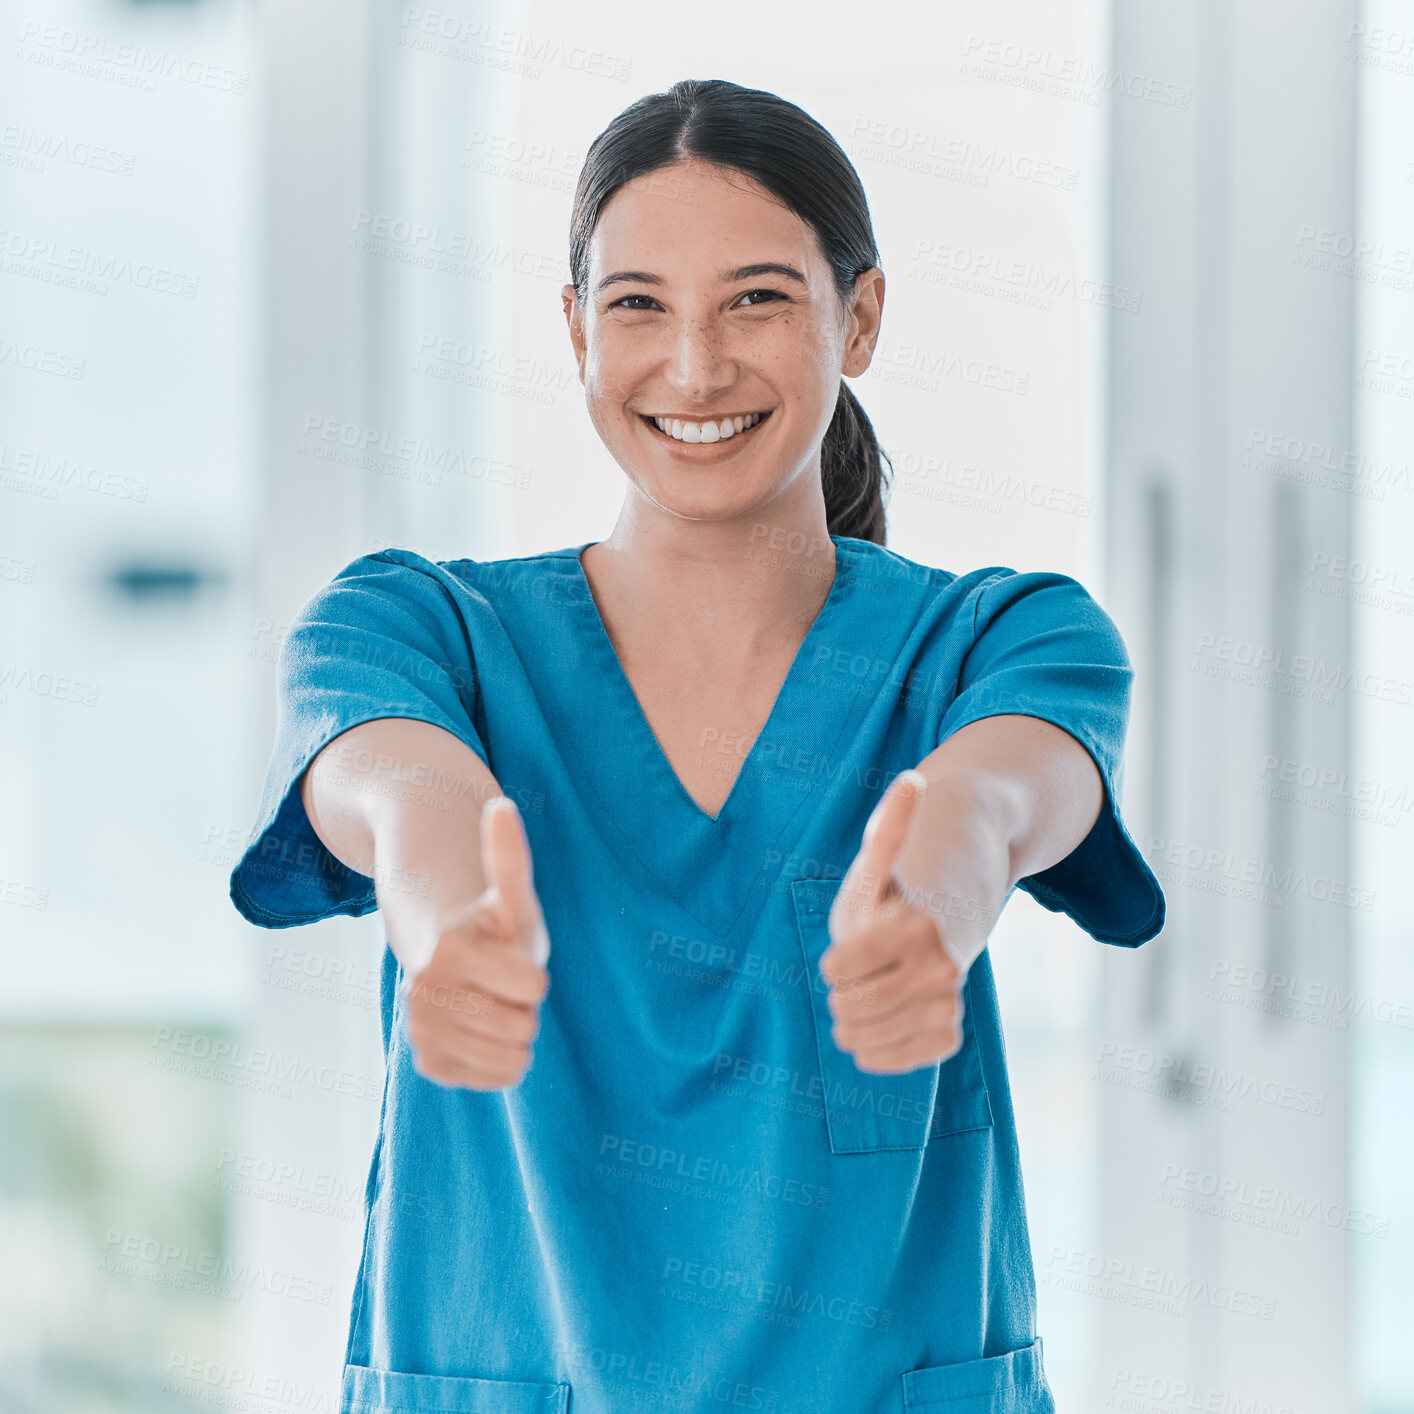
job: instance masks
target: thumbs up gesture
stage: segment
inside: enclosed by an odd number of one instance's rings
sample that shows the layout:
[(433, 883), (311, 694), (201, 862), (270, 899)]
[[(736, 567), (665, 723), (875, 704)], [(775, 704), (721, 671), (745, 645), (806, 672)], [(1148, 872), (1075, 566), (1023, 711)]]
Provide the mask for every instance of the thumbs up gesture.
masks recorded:
[(967, 972), (949, 949), (945, 931), (935, 914), (909, 904), (893, 869), (928, 782), (919, 771), (905, 771), (895, 778), (868, 819), (860, 850), (841, 883), (829, 917), (830, 945), (820, 958), (820, 974), (832, 985), (828, 999), (836, 1045), (853, 1056), (858, 1069), (872, 1073), (902, 1073), (946, 1059), (961, 1047), (963, 1004), (961, 990)]
[(417, 1072), (443, 1085), (485, 1090), (518, 1085), (530, 1063), (540, 1004), (548, 988), (549, 939), (533, 883), (529, 848), (516, 806), (506, 796), (498, 796), (484, 805), (478, 826), (485, 891), (458, 913), (439, 921), (435, 945), (428, 963), (405, 981), (407, 1032)]

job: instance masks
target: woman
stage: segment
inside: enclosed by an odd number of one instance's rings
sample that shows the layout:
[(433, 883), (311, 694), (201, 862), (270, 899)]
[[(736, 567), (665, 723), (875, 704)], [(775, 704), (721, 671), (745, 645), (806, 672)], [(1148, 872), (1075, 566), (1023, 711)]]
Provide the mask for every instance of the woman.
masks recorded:
[(609, 539), (517, 560), (431, 562), (406, 549), (360, 556), (304, 607), (284, 646), (279, 730), (256, 833), (232, 878), (232, 900), (251, 921), (274, 928), (382, 908), (387, 931), (381, 994), (387, 1081), (344, 1373), (343, 1411), (790, 1411), (1053, 1410), (1034, 1326), (1034, 1279), (987, 934), (1017, 883), (1103, 941), (1137, 945), (1159, 931), (1164, 899), (1119, 819), (1116, 791), (1131, 672), (1115, 625), (1072, 578), (991, 567), (956, 576), (884, 550), (881, 450), (842, 377), (865, 372), (880, 328), (884, 287), (863, 191), (848, 159), (820, 125), (779, 97), (720, 81), (687, 82), (632, 104), (591, 146), (575, 197), (565, 311), (592, 422), (629, 481)]

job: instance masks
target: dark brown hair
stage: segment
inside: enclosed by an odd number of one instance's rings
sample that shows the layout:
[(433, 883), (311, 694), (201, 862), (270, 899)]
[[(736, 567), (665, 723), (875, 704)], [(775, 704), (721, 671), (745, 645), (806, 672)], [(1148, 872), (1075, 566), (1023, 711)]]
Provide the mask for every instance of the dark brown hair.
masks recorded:
[[(597, 222), (611, 197), (627, 182), (681, 160), (695, 159), (742, 171), (770, 192), (813, 229), (842, 303), (850, 300), (857, 275), (880, 264), (866, 199), (854, 166), (829, 132), (800, 108), (774, 94), (715, 79), (679, 81), (667, 91), (641, 97), (611, 121), (590, 146), (576, 188), (570, 231), (570, 264), (573, 284), (581, 303), (587, 294), (589, 243)], [(886, 534), (883, 493), (892, 469), (859, 402), (841, 379), (835, 410), (821, 444), (822, 484), (829, 533), (884, 544)]]

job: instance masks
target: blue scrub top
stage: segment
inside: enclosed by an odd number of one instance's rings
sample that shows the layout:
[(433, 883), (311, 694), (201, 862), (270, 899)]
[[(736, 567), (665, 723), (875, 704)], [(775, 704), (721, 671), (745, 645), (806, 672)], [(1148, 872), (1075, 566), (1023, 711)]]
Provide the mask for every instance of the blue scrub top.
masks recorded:
[(899, 1075), (867, 1075), (835, 1046), (819, 963), (830, 904), (883, 788), (969, 721), (1014, 712), (1056, 723), (1087, 747), (1104, 777), (1107, 801), (1087, 839), (1065, 860), (1020, 885), (1103, 942), (1136, 946), (1160, 931), (1164, 896), (1122, 822), (1116, 802), (1132, 672), (1116, 625), (1072, 577), (991, 567), (956, 576), (855, 538), (835, 537), (836, 577), (752, 749), (706, 732), (702, 749), (737, 779), (717, 818), (695, 805), (668, 764), (622, 670), (578, 560), (584, 545), (512, 560), (433, 562), (402, 548), (357, 557), (303, 607), (281, 650), (277, 735), (253, 840), (231, 876), (231, 899), (248, 920), (272, 929), (376, 909), (373, 881), (335, 861), (310, 828), (296, 782), (331, 738), (366, 720), (399, 715), (434, 722), (469, 745), (521, 809), (552, 949), (533, 1060), (518, 1088), (484, 1092), (442, 1087), (414, 1071), (400, 1011), (401, 967), (385, 948), (380, 986), (386, 1079), (344, 1369), (340, 1414), (623, 1414), (631, 1410), (789, 1414), (1053, 1414), (1035, 1323), (1035, 1284), (997, 1000), (985, 948), (966, 979), (963, 1048), (946, 1062)]

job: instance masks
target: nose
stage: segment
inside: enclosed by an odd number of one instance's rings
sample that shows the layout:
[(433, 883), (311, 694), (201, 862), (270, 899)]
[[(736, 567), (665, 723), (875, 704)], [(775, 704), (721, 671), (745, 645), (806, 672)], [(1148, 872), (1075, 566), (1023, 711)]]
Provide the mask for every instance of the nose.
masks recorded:
[(677, 333), (666, 371), (667, 381), (690, 403), (707, 403), (737, 380), (737, 366), (717, 325), (711, 319), (694, 318), (683, 321)]

